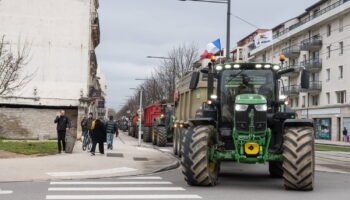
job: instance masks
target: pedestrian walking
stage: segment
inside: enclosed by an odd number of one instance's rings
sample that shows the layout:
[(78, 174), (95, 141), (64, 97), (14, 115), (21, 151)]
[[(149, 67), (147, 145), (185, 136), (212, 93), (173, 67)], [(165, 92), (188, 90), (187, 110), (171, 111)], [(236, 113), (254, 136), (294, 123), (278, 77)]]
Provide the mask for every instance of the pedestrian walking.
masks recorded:
[(344, 127), (343, 132), (343, 138), (345, 143), (347, 143), (347, 135), (348, 133), (346, 127)]
[(85, 114), (81, 122), (82, 134), (82, 136), (86, 137), (88, 131), (87, 122), (87, 118)]
[(65, 150), (66, 145), (65, 141), (66, 133), (68, 129), (72, 127), (71, 126), (69, 118), (65, 116), (65, 111), (63, 110), (62, 109), (58, 115), (57, 115), (55, 120), (54, 121), (57, 125), (57, 131), (58, 149), (58, 153), (61, 153), (63, 149), (64, 152)]
[(99, 145), (99, 152), (102, 154), (104, 154), (104, 143), (106, 140), (106, 131), (104, 123), (102, 121), (100, 118), (94, 121), (93, 122), (91, 127), (92, 129), (92, 133), (91, 135), (93, 143), (91, 150), (91, 155), (95, 155), (95, 150), (98, 143)]
[(107, 149), (111, 149), (112, 151), (113, 147), (113, 144), (114, 134), (118, 135), (118, 130), (117, 123), (113, 120), (113, 116), (110, 116), (108, 122), (107, 120), (105, 127), (106, 125), (107, 142)]
[(87, 125), (88, 135), (89, 133), (91, 137), (92, 131), (92, 124), (94, 120), (93, 116), (93, 112), (92, 114), (90, 111), (89, 116), (87, 120)]

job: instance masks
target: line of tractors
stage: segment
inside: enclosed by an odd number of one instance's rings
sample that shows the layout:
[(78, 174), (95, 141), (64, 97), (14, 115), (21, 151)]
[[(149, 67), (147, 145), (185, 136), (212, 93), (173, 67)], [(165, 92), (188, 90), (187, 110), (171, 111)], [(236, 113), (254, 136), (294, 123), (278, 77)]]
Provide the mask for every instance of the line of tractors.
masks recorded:
[[(190, 185), (197, 186), (213, 186), (217, 184), (220, 171), (220, 166), (223, 161), (234, 163), (242, 163), (253, 164), (260, 163), (269, 165), (269, 172), (272, 177), (283, 178), (285, 188), (292, 190), (313, 190), (315, 167), (314, 138), (315, 130), (313, 121), (308, 119), (298, 119), (295, 112), (291, 111), (285, 100), (283, 88), (284, 84), (283, 75), (293, 72), (294, 68), (283, 68), (283, 58), (281, 64), (265, 63), (246, 63), (234, 62), (216, 63), (210, 60), (196, 67), (178, 81), (173, 104), (153, 104), (147, 107), (144, 112), (144, 123), (143, 140), (164, 147), (168, 141), (172, 141), (174, 154), (181, 158), (182, 171), (186, 182)], [(306, 91), (309, 87), (309, 72), (303, 68), (300, 79), (300, 87)], [(136, 137), (138, 129), (138, 116), (136, 115), (130, 120), (129, 135)]]

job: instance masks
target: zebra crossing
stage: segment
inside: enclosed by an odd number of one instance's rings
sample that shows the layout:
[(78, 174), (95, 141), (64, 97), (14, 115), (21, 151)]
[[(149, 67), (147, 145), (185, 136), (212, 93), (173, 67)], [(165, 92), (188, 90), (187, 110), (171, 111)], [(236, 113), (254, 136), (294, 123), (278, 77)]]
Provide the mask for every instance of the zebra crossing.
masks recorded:
[(185, 188), (176, 186), (171, 182), (163, 180), (163, 178), (158, 176), (138, 176), (134, 177), (124, 177), (111, 181), (112, 180), (104, 181), (93, 181), (89, 180), (85, 181), (51, 181), (48, 190), (48, 194), (46, 195), (46, 199), (51, 200), (92, 200), (90, 199), (99, 200), (106, 199), (110, 200), (127, 199), (202, 199), (202, 197), (196, 194), (189, 194)]
[(0, 195), (4, 195), (11, 194), (14, 192), (10, 190), (2, 190), (0, 187)]

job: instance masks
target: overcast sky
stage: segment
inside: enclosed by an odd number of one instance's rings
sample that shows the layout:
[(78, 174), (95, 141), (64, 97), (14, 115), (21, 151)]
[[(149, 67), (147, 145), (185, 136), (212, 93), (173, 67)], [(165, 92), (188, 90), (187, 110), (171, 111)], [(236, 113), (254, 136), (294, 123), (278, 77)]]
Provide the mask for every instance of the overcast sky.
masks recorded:
[[(127, 100), (127, 96), (133, 95), (134, 91), (128, 89), (131, 87), (136, 87), (140, 82), (135, 80), (135, 78), (144, 78), (150, 75), (153, 68), (159, 64), (158, 60), (147, 59), (146, 56), (150, 55), (155, 56), (166, 56), (168, 51), (173, 47), (183, 43), (196, 43), (202, 52), (207, 44), (220, 37), (223, 47), (225, 46), (226, 30), (226, 4), (221, 4), (190, 2), (184, 2), (176, 0), (100, 0), (99, 14), (101, 27), (101, 43), (96, 49), (99, 68), (106, 74), (107, 80), (107, 107), (118, 110)], [(270, 29), (282, 22), (300, 14), (309, 6), (319, 0), (232, 0), (232, 14), (240, 17), (254, 24), (260, 28)], [(256, 29), (249, 25), (232, 16), (231, 19), (231, 47), (235, 46), (236, 42)]]

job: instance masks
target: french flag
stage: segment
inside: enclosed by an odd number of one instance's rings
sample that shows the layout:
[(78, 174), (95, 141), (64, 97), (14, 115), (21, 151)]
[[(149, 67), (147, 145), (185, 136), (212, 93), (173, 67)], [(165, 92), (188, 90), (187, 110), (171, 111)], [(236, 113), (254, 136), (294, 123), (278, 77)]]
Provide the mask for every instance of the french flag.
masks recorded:
[(220, 52), (221, 50), (221, 43), (220, 39), (218, 39), (208, 44), (206, 49), (202, 55), (199, 57), (204, 58), (210, 58), (214, 55)]

